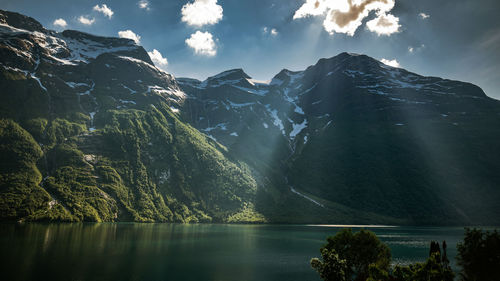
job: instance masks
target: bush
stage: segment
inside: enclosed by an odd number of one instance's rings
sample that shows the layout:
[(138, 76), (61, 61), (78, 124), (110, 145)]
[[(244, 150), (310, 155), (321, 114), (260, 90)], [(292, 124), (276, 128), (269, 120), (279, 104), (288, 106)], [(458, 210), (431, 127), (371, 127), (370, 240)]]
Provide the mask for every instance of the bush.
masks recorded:
[(391, 255), (389, 247), (380, 241), (374, 233), (366, 230), (362, 230), (354, 234), (350, 229), (345, 229), (335, 235), (327, 238), (328, 243), (321, 248), (321, 254), (322, 260), (315, 258), (311, 259), (311, 267), (318, 272), (323, 280), (328, 281), (332, 281), (355, 280), (360, 281), (364, 280), (373, 281), (453, 281), (454, 275), (449, 265), (449, 262), (446, 256), (446, 245), (443, 241), (443, 251), (441, 257), (441, 250), (437, 242), (432, 242), (429, 259), (422, 263), (417, 263), (407, 266), (398, 266), (390, 268)]
[(340, 258), (338, 254), (332, 249), (328, 249), (324, 248), (321, 250), (322, 262), (319, 258), (314, 258), (310, 261), (312, 268), (316, 270), (320, 275), (323, 280), (334, 281), (342, 281), (347, 280), (346, 272), (348, 272), (347, 264), (346, 260)]
[[(323, 264), (329, 261), (324, 258), (337, 255), (340, 259), (345, 261), (346, 266), (345, 273), (346, 280), (366, 280), (369, 275), (369, 265), (376, 265), (379, 269), (387, 271), (389, 267), (391, 258), (390, 250), (388, 246), (382, 243), (374, 233), (366, 230), (362, 230), (354, 234), (351, 229), (344, 229), (335, 235), (327, 238), (327, 244), (322, 247), (321, 251), (323, 258)], [(323, 272), (317, 269), (325, 268), (330, 268), (329, 264), (316, 269), (322, 276)], [(317, 260), (312, 260), (311, 263), (314, 269), (313, 262), (318, 266)], [(334, 269), (339, 266), (333, 265)], [(323, 279), (326, 280), (334, 280), (332, 279)]]
[(466, 281), (470, 280), (479, 281), (500, 280), (500, 275), (498, 272), (500, 264), (500, 235), (496, 230), (492, 232), (466, 228), (464, 241), (457, 245), (458, 254), (457, 259), (458, 263), (462, 268), (460, 275), (462, 280)]

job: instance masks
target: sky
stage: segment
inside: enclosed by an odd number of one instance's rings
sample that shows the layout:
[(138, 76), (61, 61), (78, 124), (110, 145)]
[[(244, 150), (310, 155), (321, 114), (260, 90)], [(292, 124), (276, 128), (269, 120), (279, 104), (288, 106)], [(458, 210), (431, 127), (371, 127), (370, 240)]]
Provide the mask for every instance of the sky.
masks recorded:
[(234, 68), (241, 68), (256, 80), (269, 80), (282, 69), (302, 70), (315, 63), (321, 58), (328, 58), (343, 52), (361, 53), (423, 75), (440, 77), (474, 83), (479, 86), (491, 97), (500, 98), (500, 0), (263, 0), (114, 0), (110, 1), (78, 0), (0, 0), (0, 9), (18, 12), (33, 17), (49, 29), (58, 31), (72, 29), (103, 36), (124, 37), (134, 39), (148, 51), (156, 65), (177, 77), (189, 77), (203, 80), (222, 71)]

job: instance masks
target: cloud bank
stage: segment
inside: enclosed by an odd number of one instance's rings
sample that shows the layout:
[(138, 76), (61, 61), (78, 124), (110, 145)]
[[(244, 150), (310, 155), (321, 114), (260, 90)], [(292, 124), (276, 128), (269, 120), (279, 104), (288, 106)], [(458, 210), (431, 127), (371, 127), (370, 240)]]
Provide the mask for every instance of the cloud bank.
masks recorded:
[(382, 58), (380, 61), (385, 64), (389, 66), (396, 67), (400, 67), (400, 65), (398, 61), (396, 59), (390, 60)]
[(190, 38), (186, 39), (185, 42), (188, 46), (194, 50), (196, 54), (208, 56), (216, 56), (216, 47), (215, 42), (211, 33), (207, 32), (196, 31), (195, 33), (191, 34)]
[(101, 6), (99, 5), (94, 6), (93, 9), (93, 10), (101, 13), (108, 17), (110, 19), (111, 19), (114, 13), (106, 4), (102, 4)]
[(390, 35), (398, 32), (400, 27), (399, 22), (399, 18), (396, 17), (390, 14), (381, 14), (376, 18), (367, 22), (366, 25), (368, 29), (369, 30), (376, 33), (380, 36), (381, 35)]
[(118, 32), (118, 36), (121, 38), (125, 38), (133, 40), (136, 44), (138, 44), (140, 43), (140, 39), (141, 37), (132, 31), (130, 30), (123, 30), (125, 31), (120, 31)]
[(379, 35), (390, 35), (399, 31), (399, 18), (389, 13), (393, 8), (395, 4), (395, 0), (307, 0), (294, 14), (293, 19), (299, 19), (311, 16), (325, 16), (323, 23), (324, 28), (329, 34), (340, 33), (347, 34), (353, 36), (358, 28), (362, 25), (364, 19), (374, 10), (377, 17), (367, 23), (368, 30), (375, 32)]
[(54, 19), (53, 25), (56, 26), (64, 28), (67, 26), (67, 22), (64, 19), (60, 18), (55, 20)]
[(217, 0), (195, 0), (194, 2), (185, 4), (181, 9), (182, 17), (182, 21), (187, 23), (188, 25), (200, 27), (206, 25), (211, 25), (215, 24), (221, 20), (223, 16), (223, 10), (221, 6), (217, 4)]
[(78, 19), (79, 22), (85, 25), (89, 25), (89, 26), (93, 24), (95, 22), (95, 18), (91, 18), (83, 16), (80, 16)]
[(155, 65), (161, 67), (161, 68), (165, 68), (168, 64), (168, 63), (167, 59), (163, 57), (161, 53), (156, 49), (153, 49), (153, 51), (147, 53)]

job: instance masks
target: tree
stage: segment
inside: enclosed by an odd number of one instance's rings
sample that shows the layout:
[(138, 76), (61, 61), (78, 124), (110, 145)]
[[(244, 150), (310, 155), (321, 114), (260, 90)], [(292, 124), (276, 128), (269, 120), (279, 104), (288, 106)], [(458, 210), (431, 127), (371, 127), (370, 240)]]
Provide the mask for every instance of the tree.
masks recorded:
[(347, 280), (346, 277), (347, 267), (346, 260), (340, 259), (338, 254), (333, 249), (329, 250), (324, 247), (321, 251), (322, 261), (317, 258), (313, 258), (310, 262), (313, 269), (314, 269), (319, 273), (321, 278), (326, 281), (343, 281)]
[(499, 280), (500, 278), (499, 270), (500, 266), (500, 235), (496, 230), (492, 232), (466, 228), (465, 233), (464, 241), (457, 245), (458, 254), (457, 259), (458, 264), (462, 267), (460, 274), (463, 281), (482, 281)]
[[(375, 265), (378, 269), (388, 271), (391, 258), (390, 250), (388, 246), (381, 242), (373, 232), (365, 230), (353, 233), (351, 229), (344, 229), (335, 235), (327, 238), (327, 244), (322, 247), (321, 251), (323, 259), (323, 263), (316, 259), (311, 260), (311, 264), (321, 275), (324, 271), (323, 268), (329, 268), (329, 266), (324, 265), (326, 262), (324, 254), (328, 257), (331, 255), (338, 255), (338, 259), (345, 261), (345, 268), (344, 275), (347, 280), (366, 280), (369, 276), (369, 271), (370, 265)], [(334, 264), (332, 268), (340, 268), (338, 264)], [(323, 279), (326, 280), (340, 280), (338, 279)], [(332, 258), (333, 261), (337, 262), (336, 258)]]
[(373, 232), (362, 230), (354, 234), (351, 229), (344, 229), (335, 235), (327, 238), (327, 244), (321, 248), (321, 252), (322, 260), (315, 258), (311, 259), (311, 266), (319, 273), (321, 278), (326, 281), (342, 281), (347, 280), (366, 281), (453, 281), (454, 274), (449, 265), (449, 262), (446, 256), (446, 242), (443, 242), (443, 252), (438, 242), (431, 241), (429, 257), (425, 262), (412, 264), (408, 266), (397, 266), (393, 268), (389, 267), (391, 259), (390, 250), (388, 246), (381, 242)]
[(368, 281), (453, 281), (454, 274), (446, 258), (446, 243), (443, 241), (443, 257), (441, 257), (441, 251), (438, 242), (431, 241), (431, 245), (429, 258), (425, 262), (412, 264), (407, 266), (396, 266), (389, 272), (374, 265), (371, 265), (369, 269), (369, 276)]
[(398, 281), (453, 281), (454, 274), (450, 267), (445, 264), (441, 262), (441, 256), (439, 252), (432, 252), (431, 255), (425, 262), (412, 264), (408, 266), (396, 266), (393, 271), (389, 280)]

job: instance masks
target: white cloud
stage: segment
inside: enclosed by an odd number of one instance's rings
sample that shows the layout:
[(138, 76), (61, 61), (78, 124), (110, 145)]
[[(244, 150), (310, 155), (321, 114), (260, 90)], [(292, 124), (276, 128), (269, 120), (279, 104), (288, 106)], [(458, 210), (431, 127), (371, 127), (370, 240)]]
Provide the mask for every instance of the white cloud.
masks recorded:
[(154, 50), (150, 52), (148, 52), (149, 57), (150, 57), (154, 64), (160, 67), (165, 68), (168, 64), (168, 63), (167, 59), (163, 57), (161, 53), (156, 49), (152, 49)]
[(370, 23), (369, 30), (380, 34), (389, 35), (399, 30), (399, 18), (387, 13), (392, 10), (395, 4), (395, 0), (307, 0), (294, 14), (293, 19), (298, 19), (310, 16), (325, 16), (323, 25), (326, 31), (333, 35), (335, 32), (340, 33), (344, 33), (353, 36), (358, 28), (371, 11), (377, 11), (377, 18), (369, 22)]
[(222, 19), (223, 15), (223, 8), (217, 4), (217, 0), (195, 0), (194, 2), (185, 4), (181, 9), (182, 17), (182, 21), (187, 23), (189, 25), (196, 26), (200, 27), (204, 25), (212, 25), (218, 22)]
[(264, 34), (269, 34), (273, 36), (276, 36), (280, 33), (275, 29), (277, 28), (273, 28), (269, 29), (268, 27), (263, 27), (263, 29), (262, 30)]
[(136, 44), (139, 44), (140, 42), (141, 36), (140, 36), (132, 31), (130, 30), (125, 30), (123, 31), (119, 31), (118, 34), (120, 38), (125, 38), (133, 40)]
[(149, 1), (145, 0), (142, 0), (138, 2), (138, 5), (140, 9), (144, 9), (149, 11), (150, 10)]
[(419, 14), (419, 16), (423, 19), (427, 19), (431, 16), (427, 14), (426, 14), (422, 12), (422, 13)]
[(376, 33), (380, 36), (381, 35), (391, 35), (391, 34), (399, 32), (399, 28), (401, 27), (399, 24), (399, 18), (396, 17), (390, 14), (379, 14), (378, 17), (374, 19), (367, 22), (366, 25), (369, 30)]
[(85, 25), (91, 25), (95, 22), (95, 18), (89, 18), (84, 16), (80, 16), (78, 19), (79, 22)]
[(211, 33), (207, 32), (196, 31), (196, 33), (191, 34), (190, 38), (186, 39), (185, 43), (194, 50), (196, 54), (210, 56), (215, 56), (216, 54), (216, 46)]
[(56, 26), (64, 28), (67, 26), (67, 22), (64, 19), (60, 18), (55, 20), (54, 19), (53, 25)]
[(408, 52), (410, 53), (414, 53), (422, 51), (425, 47), (424, 43), (419, 46), (409, 46), (408, 48)]
[(267, 34), (271, 34), (273, 36), (277, 36), (279, 34), (278, 30), (275, 29), (277, 28), (273, 28), (269, 29), (269, 27), (265, 26), (262, 29), (262, 33)]
[(114, 13), (106, 4), (102, 4), (101, 6), (97, 5), (93, 7), (93, 10), (101, 13), (108, 17), (110, 19), (111, 19)]
[(400, 67), (400, 66), (399, 62), (395, 59), (391, 60), (389, 60), (382, 58), (380, 61), (385, 64), (389, 66), (396, 67)]

